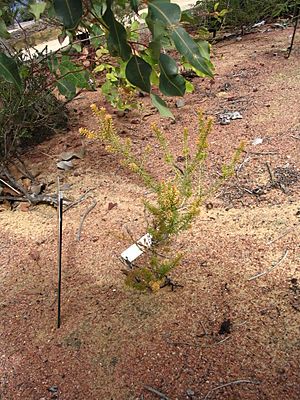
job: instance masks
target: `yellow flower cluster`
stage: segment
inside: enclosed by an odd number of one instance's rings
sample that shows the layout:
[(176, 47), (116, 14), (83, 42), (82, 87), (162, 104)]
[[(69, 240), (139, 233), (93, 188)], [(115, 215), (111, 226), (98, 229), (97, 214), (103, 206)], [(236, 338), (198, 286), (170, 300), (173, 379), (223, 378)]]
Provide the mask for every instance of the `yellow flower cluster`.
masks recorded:
[(161, 188), (161, 192), (159, 198), (159, 202), (162, 207), (166, 209), (170, 209), (176, 207), (180, 204), (180, 193), (178, 189), (178, 187), (173, 184), (169, 183), (163, 183)]
[(89, 139), (94, 139), (98, 138), (98, 136), (94, 131), (86, 129), (87, 128), (80, 128), (79, 131), (79, 133), (83, 136), (87, 137)]

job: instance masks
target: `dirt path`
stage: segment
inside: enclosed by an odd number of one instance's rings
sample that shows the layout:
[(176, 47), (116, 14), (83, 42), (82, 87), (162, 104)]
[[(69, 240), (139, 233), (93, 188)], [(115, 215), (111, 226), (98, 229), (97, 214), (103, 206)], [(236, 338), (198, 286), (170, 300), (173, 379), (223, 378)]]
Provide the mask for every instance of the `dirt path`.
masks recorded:
[[(231, 181), (211, 201), (214, 208), (203, 212), (193, 229), (180, 238), (188, 255), (174, 274), (174, 279), (184, 286), (174, 291), (162, 290), (157, 294), (142, 294), (126, 289), (118, 255), (132, 242), (127, 229), (137, 238), (146, 231), (141, 202), (146, 190), (137, 178), (119, 166), (115, 156), (107, 155), (101, 143), (86, 142), (86, 158), (75, 162), (75, 168), (62, 176), (63, 183), (71, 186), (66, 197), (75, 199), (91, 188), (86, 201), (65, 213), (64, 235), (62, 328), (56, 330), (56, 213), (50, 207), (40, 206), (26, 212), (0, 211), (1, 286), (0, 297), (0, 400), (24, 399), (29, 400), (59, 399), (64, 400), (134, 400), (162, 398), (143, 387), (147, 385), (165, 394), (165, 398), (182, 400), (186, 399), (297, 400), (300, 389), (299, 363), (300, 355), (300, 251), (299, 247), (300, 173), (300, 67), (299, 34), (292, 58), (285, 60), (284, 53), (291, 33), (289, 29), (245, 36), (241, 41), (220, 42), (213, 50), (217, 73), (214, 84), (194, 78), (197, 93), (187, 96), (184, 108), (174, 109), (177, 119), (175, 124), (159, 119), (155, 113), (150, 116), (133, 112), (114, 121), (122, 135), (130, 137), (140, 153), (147, 142), (153, 143), (150, 126), (155, 122), (165, 127), (175, 153), (180, 156), (179, 134), (184, 126), (189, 126), (192, 140), (197, 126), (196, 110), (200, 108), (217, 119), (210, 140), (209, 179), (216, 175), (223, 161), (228, 160), (240, 141), (246, 142), (246, 150), (238, 172), (238, 180)], [(96, 127), (88, 107), (91, 102), (102, 103), (98, 93), (91, 93), (73, 102), (74, 123), (69, 133), (56, 137), (29, 152), (30, 162), (55, 191), (57, 155), (65, 150), (81, 148), (78, 126)], [(223, 126), (218, 123), (218, 114), (226, 111), (239, 111), (244, 118)], [(75, 239), (81, 216), (94, 199), (98, 203), (85, 222), (80, 243)], [(159, 164), (159, 154), (148, 159), (148, 166), (160, 177), (167, 173)], [(277, 184), (271, 186), (268, 165)], [(263, 139), (261, 144), (253, 144), (253, 139)], [(264, 271), (269, 273), (250, 280)], [(108, 203), (116, 203), (112, 210)]]

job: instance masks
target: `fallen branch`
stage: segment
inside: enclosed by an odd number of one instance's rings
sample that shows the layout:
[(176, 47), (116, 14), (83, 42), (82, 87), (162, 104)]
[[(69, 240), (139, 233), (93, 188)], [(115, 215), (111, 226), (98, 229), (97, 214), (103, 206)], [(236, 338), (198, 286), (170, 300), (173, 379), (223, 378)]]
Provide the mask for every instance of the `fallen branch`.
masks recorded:
[(81, 220), (78, 231), (77, 236), (77, 241), (80, 241), (83, 224), (87, 216), (93, 209), (96, 205), (98, 203), (94, 200), (93, 204), (89, 207), (87, 209), (83, 215), (81, 219)]
[(163, 393), (155, 389), (150, 386), (145, 385), (144, 388), (150, 392), (158, 396), (162, 400), (170, 400), (170, 398), (168, 397)]
[(257, 385), (261, 383), (258, 381), (254, 381), (246, 379), (240, 379), (238, 380), (237, 380), (220, 385), (210, 390), (206, 395), (204, 399), (204, 400), (208, 399), (211, 394), (213, 392), (226, 387), (239, 384), (253, 384)]
[(273, 270), (277, 267), (284, 261), (287, 256), (289, 251), (287, 249), (284, 254), (278, 262), (272, 267), (267, 270), (252, 277), (247, 280), (250, 281), (251, 281), (262, 276), (267, 274)]
[(24, 202), (28, 202), (28, 200), (27, 199), (23, 197), (19, 197), (11, 196), (7, 195), (9, 196), (0, 196), (0, 201), (9, 201)]
[(3, 164), (2, 168), (2, 172), (14, 188), (14, 190), (17, 189), (17, 191), (23, 194), (28, 201), (32, 204), (31, 197), (29, 193), (25, 190), (23, 186), (18, 183), (10, 174), (9, 170)]
[(65, 212), (71, 208), (75, 206), (84, 200), (87, 194), (91, 191), (95, 189), (96, 188), (91, 188), (87, 190), (86, 190), (83, 195), (79, 197), (79, 199), (73, 202), (66, 207), (63, 211), (64, 212)]

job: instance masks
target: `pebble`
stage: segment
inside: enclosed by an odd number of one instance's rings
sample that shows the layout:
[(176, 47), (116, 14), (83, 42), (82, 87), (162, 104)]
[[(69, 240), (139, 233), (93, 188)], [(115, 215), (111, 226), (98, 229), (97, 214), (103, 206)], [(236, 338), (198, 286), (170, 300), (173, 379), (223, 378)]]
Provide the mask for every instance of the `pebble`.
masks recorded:
[(180, 98), (181, 99), (176, 100), (176, 104), (175, 102), (177, 108), (182, 108), (185, 104), (185, 100)]

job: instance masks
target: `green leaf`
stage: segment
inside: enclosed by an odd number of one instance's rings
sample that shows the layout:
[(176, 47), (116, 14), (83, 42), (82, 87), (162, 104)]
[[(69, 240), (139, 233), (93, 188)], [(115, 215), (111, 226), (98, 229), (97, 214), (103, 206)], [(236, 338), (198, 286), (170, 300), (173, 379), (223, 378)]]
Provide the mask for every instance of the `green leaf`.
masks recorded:
[(137, 56), (132, 56), (127, 64), (126, 69), (126, 77), (129, 82), (133, 85), (139, 88), (145, 92), (150, 93), (151, 87), (150, 81), (150, 77), (152, 70), (151, 66), (145, 61), (141, 58)]
[(75, 64), (71, 62), (66, 58), (63, 58), (59, 65), (59, 70), (62, 77), (59, 81), (63, 81), (73, 83), (71, 84), (75, 86), (75, 88), (88, 88), (89, 86), (89, 81), (88, 83), (89, 76), (87, 72), (88, 71), (82, 71), (82, 69)]
[(56, 74), (57, 70), (58, 70), (58, 66), (59, 64), (57, 56), (56, 57), (55, 53), (51, 53), (47, 59), (47, 62), (49, 70), (54, 74)]
[(149, 55), (154, 59), (152, 60), (158, 61), (159, 57), (160, 57), (161, 43), (160, 41), (155, 41), (155, 40), (150, 42), (148, 47), (148, 51), (147, 51)]
[(203, 73), (207, 76), (213, 77), (213, 66), (209, 59), (208, 46), (205, 45), (206, 42), (202, 42), (197, 44), (190, 36), (182, 27), (177, 27), (173, 29), (171, 36), (174, 42), (176, 48), (185, 58), (192, 66)]
[(92, 37), (90, 40), (91, 43), (94, 48), (97, 49), (100, 47), (101, 43), (101, 36), (105, 34), (104, 33), (102, 29), (98, 25), (94, 24), (90, 29), (91, 33), (92, 33)]
[(53, 0), (53, 4), (56, 14), (62, 21), (65, 28), (70, 30), (74, 30), (78, 25), (83, 14), (82, 0)]
[(160, 77), (159, 89), (164, 95), (171, 96), (183, 96), (185, 92), (186, 88), (185, 80), (182, 76), (178, 74), (178, 70), (176, 62), (172, 58), (165, 54), (161, 54), (159, 60), (159, 67), (161, 72)]
[(132, 9), (135, 13), (138, 13), (138, 2), (139, 4), (138, 0), (130, 0), (130, 5)]
[(186, 93), (193, 93), (195, 89), (194, 85), (190, 82), (186, 80)]
[(14, 59), (9, 57), (5, 54), (4, 53), (0, 53), (0, 76), (2, 76), (6, 81), (12, 83), (20, 92), (22, 88), (22, 84), (17, 64)]
[(116, 56), (120, 56), (125, 62), (129, 59), (131, 55), (131, 48), (127, 41), (127, 35), (126, 30), (123, 25), (116, 20), (112, 11), (111, 8), (108, 8), (102, 18), (109, 28), (109, 33), (107, 39), (107, 44), (111, 55)]
[(151, 18), (153, 22), (159, 21), (161, 22), (166, 26), (170, 26), (176, 24), (180, 21), (181, 17), (181, 10), (178, 4), (171, 3), (164, 1), (153, 1), (148, 4), (149, 13), (149, 17)]
[(58, 80), (56, 84), (58, 89), (60, 93), (68, 99), (72, 99), (76, 94), (76, 86), (70, 81), (65, 78), (65, 79)]
[(158, 110), (161, 116), (164, 117), (171, 118), (175, 120), (175, 118), (171, 111), (169, 109), (166, 104), (159, 96), (152, 93), (150, 95), (152, 102), (152, 103)]
[(7, 30), (7, 28), (5, 23), (2, 18), (1, 20), (0, 18), (0, 37), (6, 39), (10, 38), (10, 34)]
[(47, 5), (47, 3), (42, 1), (43, 2), (34, 3), (29, 5), (29, 10), (34, 16), (36, 20), (39, 20), (41, 15), (45, 10)]
[(184, 11), (183, 11), (181, 15), (181, 19), (180, 22), (186, 22), (192, 24), (196, 24), (196, 20), (194, 16), (192, 15), (190, 11), (186, 10)]
[(80, 43), (73, 43), (71, 47), (78, 53), (80, 53), (82, 49), (82, 47)]
[(105, 2), (102, 0), (93, 0), (92, 3), (92, 9), (94, 14), (96, 14), (96, 16), (100, 17), (104, 14), (107, 9), (107, 7), (106, 2)]

